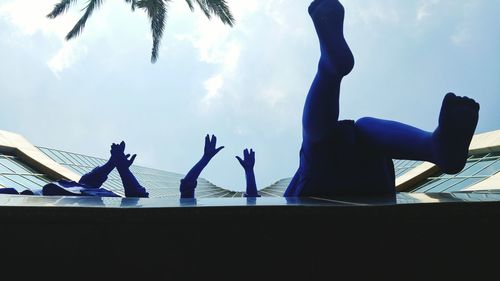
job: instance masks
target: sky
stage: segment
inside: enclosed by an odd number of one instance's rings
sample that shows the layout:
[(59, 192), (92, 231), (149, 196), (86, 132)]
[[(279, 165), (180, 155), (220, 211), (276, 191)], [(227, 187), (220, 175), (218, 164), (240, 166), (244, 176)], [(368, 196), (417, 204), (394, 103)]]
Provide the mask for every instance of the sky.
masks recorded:
[[(59, 0), (0, 0), (0, 94), (3, 106), (0, 112), (0, 129), (21, 134), (35, 145), (108, 158), (110, 143), (125, 140), (127, 152), (138, 154), (135, 164), (184, 174), (202, 157), (205, 134), (214, 134), (224, 148), (200, 175), (217, 185), (234, 191), (245, 190), (244, 172), (235, 157), (248, 147), (256, 151), (255, 172), (259, 189), (292, 175), (298, 167), (301, 138), (301, 118), (305, 97), (314, 76), (319, 56), (318, 40), (307, 10), (310, 0), (227, 0), (236, 20), (234, 28), (224, 25), (217, 19), (208, 20), (198, 8), (192, 13), (184, 0), (174, 0), (169, 3), (167, 24), (157, 64), (149, 62), (152, 42), (147, 15), (141, 11), (132, 12), (125, 1), (104, 1), (103, 6), (93, 14), (80, 37), (68, 42), (63, 39), (82, 14), (85, 1), (80, 0), (65, 14), (51, 21), (45, 17)], [(476, 133), (500, 129), (500, 35), (499, 22), (500, 0), (345, 0), (345, 36), (354, 54), (356, 62), (354, 69), (343, 81), (341, 89), (340, 119), (355, 119), (366, 116), (395, 120), (431, 131), (436, 127), (442, 98), (447, 92), (472, 97), (482, 105)]]

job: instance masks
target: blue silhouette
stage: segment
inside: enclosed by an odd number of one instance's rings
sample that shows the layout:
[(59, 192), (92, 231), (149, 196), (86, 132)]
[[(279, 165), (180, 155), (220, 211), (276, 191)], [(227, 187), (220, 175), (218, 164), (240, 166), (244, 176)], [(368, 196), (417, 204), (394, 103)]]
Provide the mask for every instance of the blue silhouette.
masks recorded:
[(349, 120), (339, 120), (339, 98), (341, 81), (354, 67), (354, 57), (343, 35), (344, 8), (338, 0), (315, 0), (310, 5), (308, 11), (311, 17), (319, 39), (321, 54), (316, 75), (309, 90), (305, 103), (302, 122), (303, 128), (303, 140), (300, 152), (300, 165), (284, 195), (288, 197), (299, 196), (347, 196), (386, 195), (395, 196), (395, 175), (392, 159), (404, 159), (428, 161), (434, 163), (445, 173), (458, 173), (465, 165), (468, 153), (468, 149), (478, 121), (479, 104), (467, 97), (459, 97), (452, 93), (446, 94), (443, 100), (437, 128), (431, 133), (398, 122), (367, 117), (355, 121)]
[(255, 153), (252, 148), (251, 150), (245, 149), (243, 153), (244, 158), (242, 159), (238, 156), (236, 156), (237, 159), (243, 168), (244, 168), (246, 180), (246, 192), (244, 193), (244, 197), (261, 197), (257, 190), (256, 182), (254, 170), (255, 160)]
[(205, 140), (204, 153), (202, 157), (190, 170), (186, 175), (180, 182), (180, 188), (181, 198), (194, 198), (195, 193), (195, 189), (197, 185), (197, 180), (203, 169), (207, 166), (210, 161), (218, 152), (224, 148), (224, 146), (216, 147), (217, 138), (213, 134), (211, 138), (207, 133)]
[(124, 155), (125, 145), (123, 141), (119, 144), (112, 143), (111, 147), (109, 160), (103, 165), (95, 168), (88, 173), (82, 176), (78, 182), (63, 179), (44, 185), (41, 190), (25, 190), (19, 193), (18, 191), (12, 188), (8, 188), (0, 189), (0, 193), (7, 194), (38, 195), (81, 196), (120, 197), (119, 195), (105, 188), (101, 187), (103, 183), (107, 180), (109, 174), (115, 167), (121, 178), (125, 193), (125, 197), (148, 197), (149, 195), (145, 188), (141, 186), (135, 177), (129, 169), (136, 157), (136, 153), (130, 158), (130, 154)]

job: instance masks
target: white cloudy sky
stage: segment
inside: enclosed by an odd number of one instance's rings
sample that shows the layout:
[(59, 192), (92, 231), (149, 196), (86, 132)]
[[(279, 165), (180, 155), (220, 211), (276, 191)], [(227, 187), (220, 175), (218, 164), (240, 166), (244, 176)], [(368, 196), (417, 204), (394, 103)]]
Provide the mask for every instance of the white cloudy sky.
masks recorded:
[[(0, 129), (22, 134), (33, 144), (107, 158), (110, 142), (126, 140), (129, 152), (138, 153), (137, 164), (185, 174), (203, 153), (203, 137), (208, 133), (217, 135), (220, 144), (226, 146), (201, 175), (216, 184), (236, 191), (244, 188), (244, 172), (234, 157), (248, 146), (256, 151), (256, 173), (259, 187), (264, 187), (281, 178), (291, 176), (297, 167), (301, 133), (300, 119), (305, 96), (314, 74), (319, 52), (316, 36), (307, 11), (310, 0), (227, 0), (238, 22), (232, 29), (216, 20), (208, 21), (198, 9), (193, 14), (183, 0), (173, 0), (170, 4), (168, 21), (158, 63), (150, 64), (151, 41), (147, 17), (140, 11), (132, 13), (124, 1), (108, 1), (90, 18), (82, 36), (68, 43), (63, 38), (77, 20), (86, 1), (81, 0), (66, 14), (55, 20), (44, 18), (59, 0), (0, 0), (0, 91), (3, 106), (0, 112)], [(477, 132), (500, 129), (500, 33), (498, 15), (500, 0), (343, 0), (346, 11), (345, 34), (356, 58), (355, 70), (343, 81), (341, 102), (341, 118), (348, 119), (370, 116), (398, 120), (430, 131), (435, 128), (442, 96), (449, 91), (473, 97), (482, 104)]]

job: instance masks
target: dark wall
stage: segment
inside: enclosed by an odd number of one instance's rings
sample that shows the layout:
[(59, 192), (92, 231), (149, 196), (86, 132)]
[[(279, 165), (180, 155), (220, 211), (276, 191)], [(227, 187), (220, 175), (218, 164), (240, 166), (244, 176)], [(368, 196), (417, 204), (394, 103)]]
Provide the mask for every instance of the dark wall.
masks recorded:
[(163, 280), (193, 279), (198, 280), (267, 280), (271, 278), (277, 280), (323, 280), (367, 278), (371, 280), (398, 280), (467, 277), (477, 280), (496, 272), (496, 265), (500, 259), (500, 202), (483, 203), (446, 203), (409, 205), (337, 207), (279, 206), (152, 208), (148, 209), (47, 207), (0, 207), (2, 273), (24, 275), (92, 278), (98, 280), (105, 278), (146, 278), (159, 277)]

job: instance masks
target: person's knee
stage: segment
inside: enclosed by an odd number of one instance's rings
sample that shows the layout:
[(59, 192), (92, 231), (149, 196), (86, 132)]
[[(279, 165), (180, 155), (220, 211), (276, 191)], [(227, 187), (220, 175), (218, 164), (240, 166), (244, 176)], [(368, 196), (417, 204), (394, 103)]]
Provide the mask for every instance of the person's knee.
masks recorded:
[(369, 117), (363, 117), (359, 119), (355, 122), (356, 127), (361, 128), (366, 128), (371, 126), (374, 122), (375, 118)]

